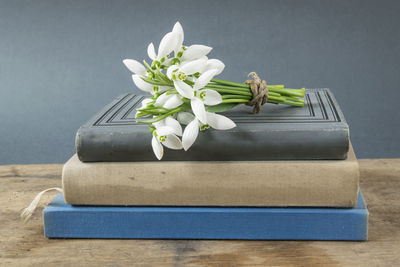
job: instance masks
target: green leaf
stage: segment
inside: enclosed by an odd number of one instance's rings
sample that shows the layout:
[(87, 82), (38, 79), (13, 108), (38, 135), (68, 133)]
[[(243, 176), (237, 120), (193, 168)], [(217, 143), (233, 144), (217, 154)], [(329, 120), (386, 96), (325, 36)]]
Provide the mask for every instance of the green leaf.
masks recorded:
[(210, 112), (222, 112), (227, 111), (232, 109), (241, 103), (222, 103), (224, 104), (220, 104), (213, 106), (211, 106), (207, 107), (207, 111)]

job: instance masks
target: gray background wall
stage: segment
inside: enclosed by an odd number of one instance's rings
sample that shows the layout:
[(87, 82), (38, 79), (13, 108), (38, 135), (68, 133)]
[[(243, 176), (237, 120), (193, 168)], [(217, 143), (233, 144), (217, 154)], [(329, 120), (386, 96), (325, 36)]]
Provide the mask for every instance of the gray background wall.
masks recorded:
[(247, 72), (255, 70), (271, 83), (283, 83), (289, 87), (328, 87), (332, 89), (343, 110), (351, 129), (351, 137), (358, 157), (400, 157), (399, 89), (400, 85), (400, 1), (204, 1), (65, 1), (53, 0), (48, 1), (0, 1), (0, 164), (27, 163), (63, 163), (74, 153), (74, 137), (78, 127), (114, 97), (124, 92), (137, 92), (131, 81), (130, 74), (120, 62), (125, 58), (143, 59), (146, 55), (146, 46), (152, 41), (158, 43), (163, 34), (171, 30), (175, 21), (179, 20), (184, 27), (186, 44), (200, 43), (214, 47), (211, 56), (223, 60), (227, 66), (221, 78), (237, 81), (245, 80)]

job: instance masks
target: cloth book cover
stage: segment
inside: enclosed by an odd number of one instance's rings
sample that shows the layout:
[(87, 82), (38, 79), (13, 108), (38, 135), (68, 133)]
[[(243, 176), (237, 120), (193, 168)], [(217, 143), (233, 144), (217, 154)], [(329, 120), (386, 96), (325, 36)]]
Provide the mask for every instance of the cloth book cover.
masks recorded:
[[(349, 146), (349, 128), (339, 106), (332, 93), (329, 89), (306, 89), (304, 107), (292, 107), (281, 105), (265, 104), (259, 114), (251, 114), (251, 107), (244, 105), (240, 105), (230, 111), (222, 113), (232, 119), (237, 124), (235, 128), (223, 132), (210, 129), (200, 133), (194, 145), (187, 152), (170, 150), (166, 151), (162, 161), (221, 161), (303, 159), (345, 159)], [(136, 109), (145, 97), (132, 94), (126, 94), (117, 98), (104, 108), (78, 130), (76, 137), (76, 144), (77, 154), (80, 160), (85, 162), (98, 161), (157, 161), (151, 147), (151, 137), (147, 125), (136, 123), (135, 117)]]
[(43, 211), (45, 236), (51, 238), (130, 238), (153, 239), (234, 239), (287, 240), (367, 240), (368, 228), (368, 212), (363, 198), (360, 192), (357, 206), (349, 209), (339, 208), (265, 208), (249, 207), (245, 208), (235, 207), (118, 207), (72, 206), (64, 202), (62, 195), (58, 195)]
[(64, 196), (67, 203), (83, 205), (125, 205), (220, 206), (315, 206), (338, 207), (351, 207), (356, 205), (359, 179), (359, 166), (354, 152), (351, 146), (347, 160), (312, 160), (280, 161), (217, 161), (213, 162), (197, 161), (123, 162), (99, 162), (85, 163), (80, 161), (75, 154), (64, 166), (62, 174), (62, 180)]

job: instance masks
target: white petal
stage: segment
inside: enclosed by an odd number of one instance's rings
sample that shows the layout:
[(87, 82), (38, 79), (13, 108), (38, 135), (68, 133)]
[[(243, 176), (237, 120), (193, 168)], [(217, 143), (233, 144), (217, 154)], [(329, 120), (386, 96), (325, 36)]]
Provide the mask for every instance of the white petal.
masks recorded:
[(177, 56), (177, 54), (181, 48), (183, 43), (184, 37), (184, 32), (182, 27), (180, 23), (178, 22), (176, 22), (174, 26), (172, 31), (177, 33), (178, 35), (177, 42), (174, 51), (175, 56)]
[(170, 116), (164, 119), (165, 123), (165, 125), (170, 127), (173, 128), (174, 132), (175, 135), (182, 136), (182, 128), (180, 124), (177, 120)]
[(162, 93), (171, 89), (174, 89), (174, 87), (170, 86), (158, 86), (158, 93)]
[(211, 126), (212, 128), (220, 130), (225, 130), (230, 129), (235, 127), (236, 125), (232, 120), (222, 115), (217, 114), (208, 112), (206, 112), (207, 116), (207, 124)]
[(184, 52), (182, 56), (182, 60), (192, 60), (200, 58), (207, 55), (212, 49), (213, 48), (203, 45), (191, 45), (191, 46), (187, 48)]
[(155, 136), (153, 136), (151, 144), (152, 144), (153, 151), (156, 156), (159, 159), (157, 160), (161, 160), (161, 159), (163, 155), (163, 148), (159, 141), (157, 140)]
[(147, 73), (146, 68), (139, 62), (135, 60), (131, 59), (127, 59), (123, 60), (123, 62), (128, 69), (132, 72), (139, 75), (145, 76)]
[(167, 59), (163, 62), (160, 64), (166, 67), (171, 66), (173, 58), (169, 58)]
[(158, 56), (157, 54), (158, 59), (160, 59), (171, 53), (174, 49), (176, 45), (178, 36), (178, 34), (174, 32), (169, 32), (163, 37), (160, 43), (158, 51)]
[(210, 69), (212, 70), (208, 70), (202, 74), (200, 76), (196, 81), (193, 87), (196, 90), (200, 89), (204, 87), (208, 84), (218, 71), (217, 69)]
[(198, 120), (204, 124), (206, 124), (206, 114), (205, 107), (203, 101), (198, 98), (194, 98), (191, 100), (191, 104), (192, 110)]
[(196, 118), (195, 117), (192, 113), (186, 112), (182, 111), (177, 113), (177, 118), (178, 122), (182, 124), (187, 125)]
[(158, 134), (158, 137), (165, 136), (169, 135), (174, 133), (174, 129), (172, 127), (168, 126), (162, 126), (156, 129), (156, 133)]
[(164, 126), (166, 126), (165, 119), (159, 121), (158, 122), (152, 123), (154, 127), (156, 127), (158, 129)]
[(141, 104), (143, 105), (147, 105), (149, 103), (153, 101), (153, 99), (149, 98), (144, 98), (146, 99), (142, 100)]
[(207, 89), (202, 89), (204, 90), (199, 90), (199, 93), (205, 92), (204, 103), (205, 104), (211, 106), (219, 104), (222, 102), (222, 96), (217, 92), (213, 90)]
[(155, 106), (159, 107), (164, 105), (166, 102), (171, 96), (172, 95), (168, 95), (165, 93), (161, 94), (163, 95), (158, 96), (158, 97), (155, 102), (154, 106)]
[(150, 43), (147, 49), (147, 52), (150, 59), (155, 60), (156, 58), (156, 54), (155, 50), (154, 45), (153, 43)]
[(154, 85), (148, 83), (142, 80), (141, 76), (136, 74), (135, 73), (132, 77), (133, 81), (138, 88), (144, 91), (149, 92), (153, 94), (154, 90)]
[(175, 88), (181, 96), (191, 99), (194, 97), (194, 93), (193, 88), (189, 85), (182, 81), (174, 81)]
[(167, 70), (167, 77), (172, 80), (172, 75), (173, 71), (174, 71), (179, 68), (177, 65), (174, 65), (170, 66)]
[(182, 143), (180, 139), (175, 135), (171, 134), (173, 135), (170, 135), (166, 136), (166, 140), (163, 142), (161, 143), (165, 146), (171, 149), (179, 150), (182, 149)]
[(209, 59), (207, 62), (206, 66), (206, 70), (216, 69), (219, 71), (214, 75), (217, 75), (221, 73), (225, 67), (225, 65), (221, 60), (215, 59)]
[(185, 73), (186, 75), (190, 75), (195, 73), (197, 72), (201, 72), (205, 69), (207, 62), (207, 58), (205, 57), (203, 57), (196, 60), (191, 61), (186, 63), (179, 68), (179, 71)]
[(196, 139), (198, 135), (199, 131), (199, 124), (197, 119), (195, 119), (187, 125), (184, 131), (182, 138), (182, 144), (185, 151), (189, 149), (192, 145)]
[(184, 103), (181, 98), (181, 97), (176, 94), (172, 94), (174, 95), (170, 95), (170, 97), (163, 105), (164, 108), (169, 109), (174, 109), (183, 104)]
[(145, 98), (141, 103), (141, 107), (137, 109), (142, 109), (147, 107), (147, 104), (151, 103), (152, 101), (153, 103), (153, 100), (149, 98)]

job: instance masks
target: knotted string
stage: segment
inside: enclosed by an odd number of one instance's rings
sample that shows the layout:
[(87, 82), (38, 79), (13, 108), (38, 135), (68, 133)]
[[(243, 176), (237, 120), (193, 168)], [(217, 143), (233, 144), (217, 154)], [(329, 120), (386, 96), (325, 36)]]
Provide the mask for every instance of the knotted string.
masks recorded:
[(254, 79), (252, 80), (247, 80), (246, 79), (245, 84), (249, 84), (252, 92), (253, 98), (245, 105), (253, 106), (253, 114), (256, 114), (260, 112), (261, 106), (265, 104), (267, 102), (268, 98), (268, 92), (267, 85), (266, 81), (261, 79), (256, 72), (250, 72), (248, 76)]

